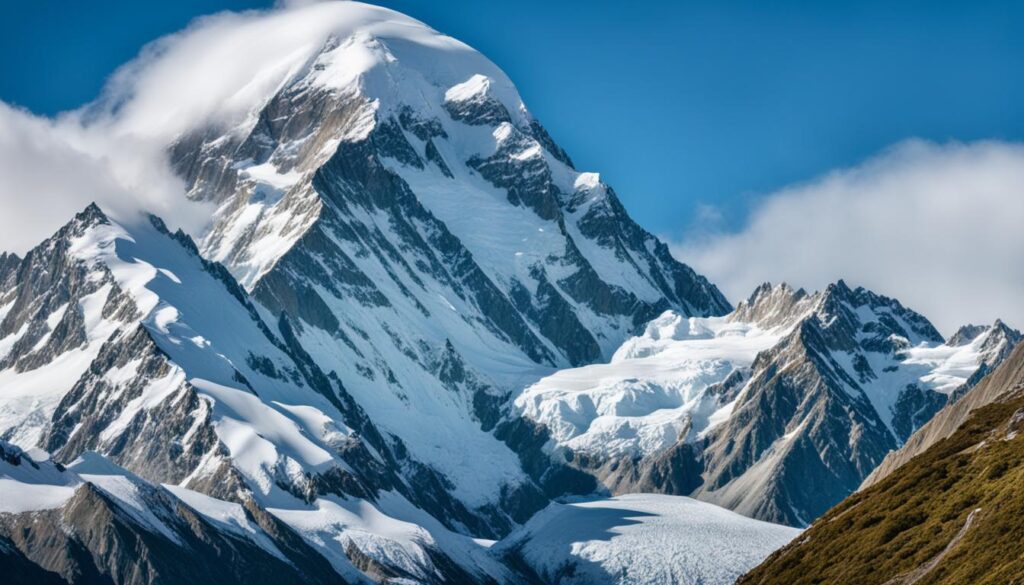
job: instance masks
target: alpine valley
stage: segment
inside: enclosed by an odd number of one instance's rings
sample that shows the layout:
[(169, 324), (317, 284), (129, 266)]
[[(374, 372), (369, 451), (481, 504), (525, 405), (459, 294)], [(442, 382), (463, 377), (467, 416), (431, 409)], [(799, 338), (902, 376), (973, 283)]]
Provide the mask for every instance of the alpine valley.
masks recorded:
[[(767, 283), (733, 306), (711, 282), (672, 256), (667, 246), (634, 222), (599, 174), (581, 171), (524, 106), (512, 82), (479, 52), (400, 13), (354, 2), (331, 2), (249, 16), (240, 24), (286, 48), (251, 79), (241, 79), (201, 115), (176, 122), (160, 152), (183, 186), (181, 205), (206, 206), (213, 214), (202, 232), (187, 234), (153, 215), (116, 213), (92, 204), (23, 256), (0, 254), (0, 571), (11, 583), (732, 583), (869, 480), (877, 485), (853, 497), (855, 503), (893, 491), (904, 463), (956, 431), (993, 381), (1022, 335), (1002, 322), (962, 328), (946, 340), (925, 317), (894, 299), (839, 281), (816, 293)], [(1012, 439), (1017, 401), (1002, 384), (998, 394), (1005, 407), (984, 420)], [(229, 54), (189, 55), (193, 59), (241, 59), (245, 46)], [(807, 542), (805, 537), (772, 558), (782, 563)], [(115, 105), (131, 113), (132, 95)]]

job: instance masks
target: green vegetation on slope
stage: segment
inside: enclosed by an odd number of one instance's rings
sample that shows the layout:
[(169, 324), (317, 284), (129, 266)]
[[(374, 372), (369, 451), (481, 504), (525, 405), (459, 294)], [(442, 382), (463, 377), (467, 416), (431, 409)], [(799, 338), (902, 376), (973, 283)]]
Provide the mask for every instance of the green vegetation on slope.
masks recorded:
[(867, 585), (984, 584), (1003, 585), (1024, 583), (1024, 392), (1018, 391), (1002, 400), (976, 410), (962, 427), (867, 490), (852, 495), (823, 516), (797, 540), (778, 551), (738, 582), (743, 585), (764, 584), (836, 584)]

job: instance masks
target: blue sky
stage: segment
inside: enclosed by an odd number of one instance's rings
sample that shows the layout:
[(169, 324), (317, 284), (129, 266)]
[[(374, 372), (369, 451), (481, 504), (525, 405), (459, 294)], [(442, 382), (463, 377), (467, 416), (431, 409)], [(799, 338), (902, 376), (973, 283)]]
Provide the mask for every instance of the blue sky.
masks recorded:
[[(532, 110), (583, 169), (600, 171), (645, 228), (675, 238), (693, 226), (700, 205), (711, 204), (722, 213), (724, 229), (737, 228), (758, 196), (859, 161), (906, 137), (921, 137), (937, 141), (989, 138), (1016, 140), (1024, 136), (1024, 3), (968, 2), (836, 2), (773, 2), (770, 9), (753, 2), (652, 2), (642, 3), (566, 0), (470, 1), (387, 0), (379, 2), (411, 15), (480, 49), (510, 74)], [(183, 28), (193, 17), (218, 11), (269, 6), (269, 2), (198, 0), (154, 3), (37, 1), (4, 3), (0, 25), (0, 99), (45, 115), (76, 107), (95, 97), (107, 76), (149, 40)]]

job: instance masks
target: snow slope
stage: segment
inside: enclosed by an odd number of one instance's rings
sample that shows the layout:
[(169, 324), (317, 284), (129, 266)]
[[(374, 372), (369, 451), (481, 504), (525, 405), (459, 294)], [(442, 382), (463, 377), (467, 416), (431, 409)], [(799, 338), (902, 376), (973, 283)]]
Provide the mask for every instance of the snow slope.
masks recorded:
[(800, 530), (750, 519), (716, 506), (685, 497), (644, 494), (634, 494), (605, 499), (551, 505), (493, 547), (493, 553), (512, 557), (526, 565), (547, 583), (599, 585), (603, 584), (656, 585), (671, 583), (682, 585), (729, 585), (771, 553), (799, 535)]
[(19, 513), (59, 508), (74, 494), (74, 490), (79, 482), (69, 474), (65, 473), (49, 460), (45, 453), (35, 449), (26, 452), (14, 445), (5, 441), (0, 441), (0, 514)]

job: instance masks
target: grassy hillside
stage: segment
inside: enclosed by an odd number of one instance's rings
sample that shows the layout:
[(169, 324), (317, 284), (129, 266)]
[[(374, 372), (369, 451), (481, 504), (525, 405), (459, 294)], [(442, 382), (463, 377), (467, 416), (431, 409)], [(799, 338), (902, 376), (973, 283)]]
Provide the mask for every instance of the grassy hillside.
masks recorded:
[(999, 402), (977, 409), (960, 429), (867, 490), (852, 495), (823, 516), (797, 540), (777, 552), (738, 582), (742, 584), (860, 584), (985, 584), (1000, 585), (1024, 583), (1024, 389), (1018, 387)]

